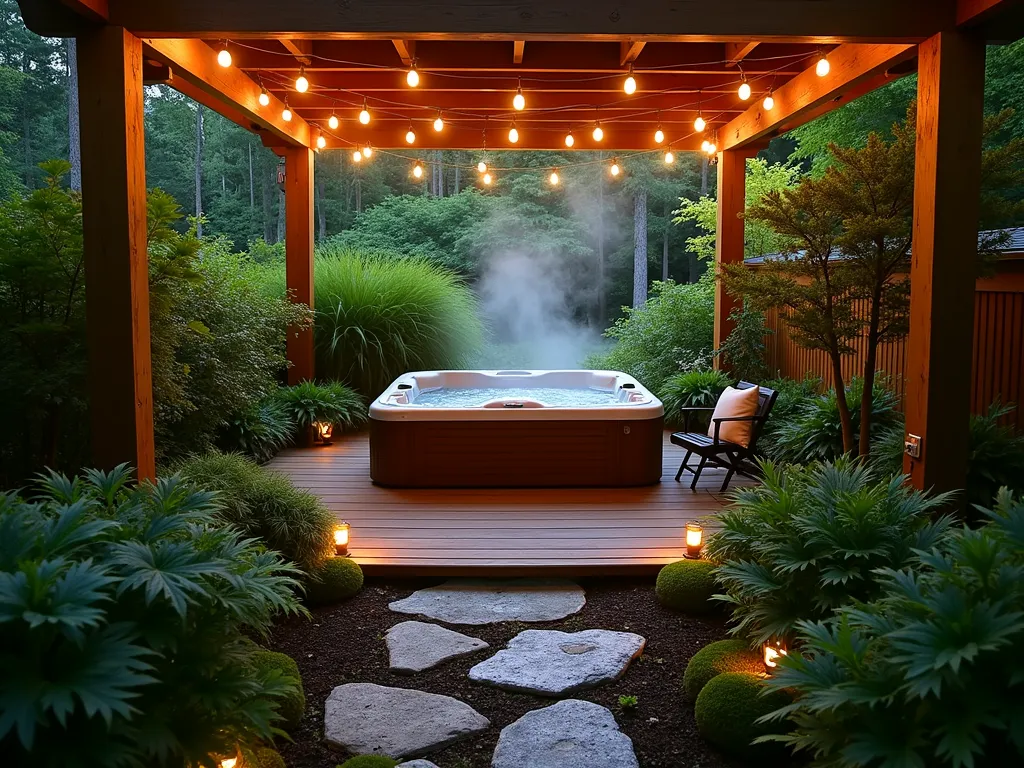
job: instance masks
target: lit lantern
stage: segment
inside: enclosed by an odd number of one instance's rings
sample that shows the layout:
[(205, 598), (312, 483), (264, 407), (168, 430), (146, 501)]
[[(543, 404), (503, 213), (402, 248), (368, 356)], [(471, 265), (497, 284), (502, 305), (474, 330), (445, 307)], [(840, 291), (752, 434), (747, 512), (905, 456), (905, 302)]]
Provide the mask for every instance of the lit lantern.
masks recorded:
[(703, 529), (701, 525), (695, 522), (687, 522), (685, 531), (686, 557), (693, 559), (700, 559), (703, 542)]
[[(318, 421), (314, 423), (315, 433), (315, 443), (323, 445), (327, 445), (331, 444), (333, 436), (333, 423), (328, 421)], [(361, 153), (357, 151), (353, 155), (353, 160), (356, 156), (361, 157)]]
[(788, 655), (787, 648), (780, 642), (772, 642), (770, 641), (764, 644), (763, 651), (764, 664), (767, 672), (770, 674), (772, 670), (776, 667), (780, 657)]
[(347, 556), (350, 539), (350, 524), (347, 522), (342, 522), (334, 527), (334, 533), (335, 555), (341, 557)]

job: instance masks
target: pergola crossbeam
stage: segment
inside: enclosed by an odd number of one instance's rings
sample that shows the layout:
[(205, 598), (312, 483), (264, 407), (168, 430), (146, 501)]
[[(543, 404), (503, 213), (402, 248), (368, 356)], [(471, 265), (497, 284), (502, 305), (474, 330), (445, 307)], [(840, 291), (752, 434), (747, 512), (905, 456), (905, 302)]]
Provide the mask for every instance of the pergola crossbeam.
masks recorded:
[(646, 45), (645, 41), (628, 40), (620, 42), (620, 65), (624, 66), (635, 61)]
[(523, 61), (525, 45), (525, 40), (513, 40), (513, 64), (520, 65)]
[(415, 52), (415, 40), (393, 39), (392, 42), (399, 56), (403, 65), (408, 67), (413, 65), (416, 57)]
[(759, 41), (750, 41), (746, 42), (729, 42), (725, 43), (725, 58), (729, 66), (735, 66), (741, 62), (750, 55), (759, 44)]

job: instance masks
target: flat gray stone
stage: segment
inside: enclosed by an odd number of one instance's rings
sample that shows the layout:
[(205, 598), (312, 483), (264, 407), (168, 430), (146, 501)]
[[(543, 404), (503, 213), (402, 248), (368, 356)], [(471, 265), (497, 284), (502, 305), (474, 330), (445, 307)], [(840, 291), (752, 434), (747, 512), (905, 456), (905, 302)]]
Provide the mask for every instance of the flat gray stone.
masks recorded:
[(491, 763), (492, 768), (615, 768), (638, 768), (639, 764), (634, 752), (631, 739), (620, 731), (612, 713), (607, 709), (591, 702), (568, 699), (545, 708), (531, 711), (502, 730)]
[(424, 616), (452, 624), (479, 625), (500, 622), (537, 622), (558, 620), (577, 612), (585, 605), (585, 593), (580, 587), (570, 581), (517, 579), (513, 580), (451, 580), (439, 586), (420, 590), (408, 597), (388, 604), (391, 610), (399, 613)]
[(397, 759), (422, 755), (441, 749), (464, 738), (481, 732), (489, 726), (489, 721), (467, 704), (451, 697), (414, 690), (388, 687), (366, 683), (354, 683), (339, 686), (333, 689), (325, 704), (325, 737), (328, 742), (354, 754), (379, 754)]
[(490, 646), (485, 641), (456, 632), (437, 625), (418, 621), (405, 621), (391, 627), (386, 634), (386, 642), (389, 652), (390, 670), (398, 673), (411, 674), (431, 668), (448, 659), (470, 654)]
[(436, 764), (424, 759), (418, 759), (401, 763), (395, 768), (439, 768)]
[(622, 677), (632, 660), (641, 654), (646, 640), (638, 634), (605, 630), (588, 630), (572, 633), (550, 630), (526, 630), (511, 639), (505, 649), (471, 668), (468, 676), (473, 680), (494, 685), (504, 689), (550, 696), (559, 696), (591, 688)]

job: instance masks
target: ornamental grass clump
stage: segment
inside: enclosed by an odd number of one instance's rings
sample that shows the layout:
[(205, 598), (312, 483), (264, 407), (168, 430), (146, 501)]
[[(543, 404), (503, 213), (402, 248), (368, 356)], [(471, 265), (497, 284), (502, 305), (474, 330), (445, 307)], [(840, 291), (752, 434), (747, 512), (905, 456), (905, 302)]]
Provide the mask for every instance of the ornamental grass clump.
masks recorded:
[(1022, 700), (1024, 696), (1024, 503), (1002, 488), (994, 511), (981, 510), (988, 522), (978, 529), (962, 528), (915, 552), (907, 563), (878, 572), (879, 593), (867, 603), (842, 607), (831, 620), (798, 622), (801, 651), (782, 658), (767, 685), (774, 690), (788, 689), (796, 694), (795, 702), (776, 711), (774, 719), (788, 718), (793, 732), (778, 739), (812, 758), (812, 765), (839, 768), (898, 765), (937, 768), (968, 766), (1007, 766), (1024, 764)]
[(92, 767), (214, 765), (216, 757), (258, 747), (278, 734), (279, 703), (295, 691), (297, 681), (279, 671), (258, 672), (251, 661), (256, 646), (242, 634), (267, 636), (276, 617), (302, 612), (295, 596), (297, 571), (283, 558), (221, 523), (213, 493), (191, 489), (176, 476), (133, 487), (130, 469), (123, 465), (110, 472), (89, 471), (74, 479), (53, 473), (43, 477), (30, 492), (0, 494), (0, 719), (0, 751), (5, 765), (76, 766)]
[(339, 429), (356, 429), (366, 423), (368, 416), (366, 404), (363, 398), (352, 389), (338, 382), (329, 382), (321, 384), (310, 381), (305, 381), (295, 385), (279, 389), (273, 397), (273, 401), (282, 407), (299, 430), (308, 430), (318, 422), (327, 422)]
[(933, 548), (947, 532), (953, 518), (939, 515), (937, 511), (951, 500), (951, 494), (928, 495), (907, 487), (902, 476), (882, 479), (875, 469), (845, 458), (833, 463), (780, 467), (764, 461), (764, 483), (735, 493), (733, 505), (718, 517), (723, 528), (709, 539), (706, 556), (720, 563), (715, 575), (725, 594), (715, 596), (731, 607), (734, 633), (756, 645), (774, 639), (791, 640), (799, 621), (829, 618), (837, 608), (877, 597), (881, 589), (877, 568), (902, 568), (914, 561), (916, 550)]

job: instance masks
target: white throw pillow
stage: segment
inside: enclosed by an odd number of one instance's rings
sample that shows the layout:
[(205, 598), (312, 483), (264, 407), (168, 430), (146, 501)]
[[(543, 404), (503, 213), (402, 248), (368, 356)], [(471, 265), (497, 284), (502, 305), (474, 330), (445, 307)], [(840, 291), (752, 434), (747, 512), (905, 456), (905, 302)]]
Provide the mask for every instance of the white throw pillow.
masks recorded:
[[(759, 397), (759, 386), (741, 390), (728, 386), (723, 392), (716, 405), (709, 428), (708, 435), (713, 438), (715, 434), (715, 425), (714, 418), (729, 417), (753, 417), (757, 412)], [(721, 424), (719, 435), (719, 440), (735, 443), (744, 447), (749, 445), (751, 438), (753, 425), (752, 421), (728, 421)]]

